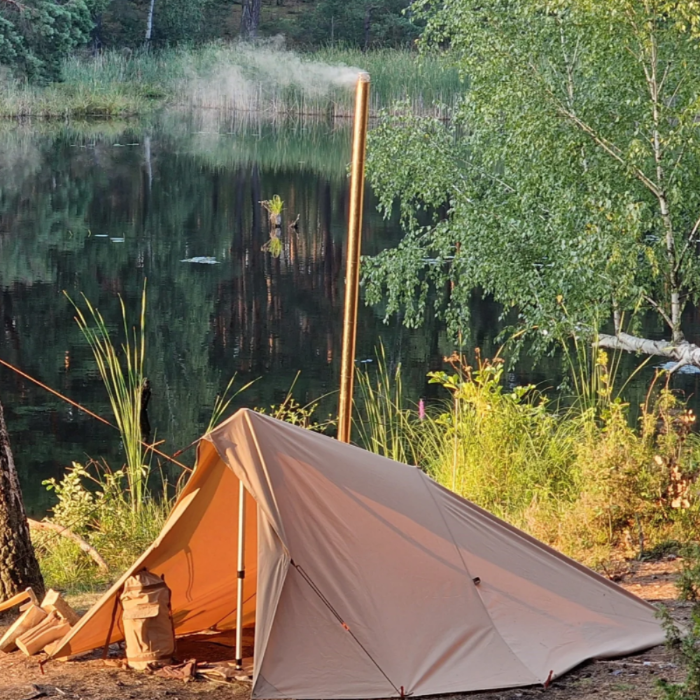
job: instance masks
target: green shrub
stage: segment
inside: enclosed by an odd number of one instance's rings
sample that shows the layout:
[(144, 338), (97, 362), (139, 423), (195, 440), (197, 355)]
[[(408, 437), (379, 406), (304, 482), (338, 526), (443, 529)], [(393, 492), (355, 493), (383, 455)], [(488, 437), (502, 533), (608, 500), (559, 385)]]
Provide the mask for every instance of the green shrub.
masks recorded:
[(696, 417), (665, 387), (651, 393), (635, 426), (630, 419), (630, 406), (613, 397), (605, 353), (596, 358), (597, 387), (593, 400), (575, 401), (567, 409), (553, 404), (532, 386), (504, 388), (502, 360), (477, 358), (473, 368), (460, 356), (451, 357), (452, 372), (432, 372), (429, 379), (445, 388), (449, 397), (419, 410), (402, 396), (400, 366), (392, 375), (381, 352), (376, 370), (359, 370), (356, 421), (358, 440), (367, 449), (401, 461), (417, 464), (437, 481), (493, 513), (581, 561), (595, 565), (613, 556), (639, 557), (659, 543), (674, 539), (686, 542), (692, 536), (700, 504), (695, 490), (700, 452), (697, 437), (690, 431)]
[(96, 590), (102, 588), (131, 564), (152, 542), (160, 531), (172, 505), (167, 482), (162, 480), (159, 493), (144, 492), (141, 508), (133, 510), (127, 487), (125, 470), (112, 471), (104, 464), (91, 462), (84, 466), (74, 462), (60, 480), (50, 479), (44, 482), (47, 488), (55, 493), (57, 499), (50, 516), (50, 521), (68, 528), (96, 549), (108, 564), (110, 570), (106, 574), (98, 570), (93, 562), (76, 543), (50, 531), (33, 532), (32, 536), (47, 586), (70, 591)]
[(667, 645), (673, 652), (686, 671), (686, 679), (681, 683), (671, 683), (664, 679), (659, 679), (658, 684), (663, 700), (697, 700), (700, 696), (700, 605), (696, 603), (692, 609), (690, 625), (688, 629), (682, 630), (676, 625), (668, 609), (663, 606), (659, 611), (658, 615), (666, 632)]

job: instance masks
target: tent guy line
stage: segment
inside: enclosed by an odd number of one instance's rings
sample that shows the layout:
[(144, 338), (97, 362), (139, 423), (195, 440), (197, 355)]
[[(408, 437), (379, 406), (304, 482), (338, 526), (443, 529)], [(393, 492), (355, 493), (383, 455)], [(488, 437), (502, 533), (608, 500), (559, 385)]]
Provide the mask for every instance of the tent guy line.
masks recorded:
[[(86, 408), (69, 398), (11, 364), (0, 358), (0, 365), (4, 366), (64, 401), (97, 420), (102, 423), (116, 430), (119, 430), (117, 426)], [(148, 450), (174, 464), (188, 472), (193, 472), (192, 468), (188, 467), (169, 455), (157, 449), (156, 445), (162, 443), (156, 443), (150, 444), (140, 440), (140, 444)]]

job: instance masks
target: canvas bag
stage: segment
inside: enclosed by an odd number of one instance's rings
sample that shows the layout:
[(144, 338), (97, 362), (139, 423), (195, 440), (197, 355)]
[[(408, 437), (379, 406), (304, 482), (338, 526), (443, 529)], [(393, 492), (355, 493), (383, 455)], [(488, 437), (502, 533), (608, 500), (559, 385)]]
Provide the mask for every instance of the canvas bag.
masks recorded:
[(171, 663), (175, 648), (175, 638), (170, 603), (171, 593), (164, 580), (146, 569), (142, 569), (126, 579), (120, 598), (123, 611), (122, 621), (126, 647), (126, 656), (129, 667), (142, 670), (152, 666), (158, 666)]

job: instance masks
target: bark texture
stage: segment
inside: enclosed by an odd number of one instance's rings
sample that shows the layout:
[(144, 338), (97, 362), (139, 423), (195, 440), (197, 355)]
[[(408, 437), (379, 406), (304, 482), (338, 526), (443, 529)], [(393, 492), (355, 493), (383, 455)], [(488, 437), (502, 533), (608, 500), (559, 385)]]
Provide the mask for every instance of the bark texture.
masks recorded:
[(31, 586), (40, 599), (44, 593), (44, 583), (35, 553), (32, 545), (18, 477), (14, 462), (4, 418), (2, 405), (0, 403), (0, 602)]
[(257, 34), (260, 21), (261, 7), (261, 0), (242, 0), (242, 11), (240, 33), (242, 38), (246, 40), (256, 40)]
[(664, 340), (653, 340), (641, 338), (620, 331), (617, 335), (600, 334), (596, 345), (603, 348), (670, 358), (678, 363), (669, 371), (675, 371), (686, 365), (700, 366), (700, 346), (684, 341), (676, 343)]

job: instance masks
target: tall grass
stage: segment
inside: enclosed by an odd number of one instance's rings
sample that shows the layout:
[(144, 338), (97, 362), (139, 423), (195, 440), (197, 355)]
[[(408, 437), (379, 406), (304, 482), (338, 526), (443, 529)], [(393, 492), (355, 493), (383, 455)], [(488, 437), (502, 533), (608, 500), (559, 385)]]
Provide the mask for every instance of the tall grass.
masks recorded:
[(127, 479), (131, 513), (138, 513), (143, 506), (149, 471), (142, 442), (141, 423), (142, 395), (144, 383), (146, 288), (145, 283), (142, 294), (139, 326), (130, 329), (123, 299), (120, 298), (124, 336), (120, 354), (115, 346), (106, 323), (100, 312), (83, 296), (87, 309), (86, 313), (68, 296), (76, 311), (76, 321), (94, 356), (101, 377), (106, 388), (116, 425), (120, 432), (126, 459), (125, 471)]
[(418, 464), (421, 456), (420, 448), (425, 436), (418, 433), (412, 410), (406, 407), (403, 388), (400, 362), (396, 367), (393, 373), (389, 370), (384, 346), (380, 345), (377, 351), (378, 366), (375, 374), (366, 370), (357, 372), (358, 396), (361, 407), (363, 419), (355, 422), (361, 441), (368, 450), (397, 461), (409, 464)]
[(372, 77), (371, 112), (387, 107), (397, 100), (407, 100), (416, 112), (444, 116), (462, 90), (457, 71), (439, 56), (420, 57), (406, 50), (382, 50), (363, 53), (355, 50), (325, 49), (312, 54), (298, 54), (282, 49), (238, 43), (214, 43), (195, 48), (182, 47), (151, 51), (138, 51), (128, 54), (118, 51), (107, 51), (97, 55), (76, 55), (63, 62), (63, 83), (43, 88), (33, 87), (19, 80), (5, 80), (0, 89), (0, 117), (75, 117), (94, 116), (109, 117), (141, 114), (164, 105), (178, 108), (215, 110), (222, 113), (245, 112), (264, 116), (297, 115), (336, 118), (350, 117), (354, 110), (354, 92), (351, 85), (333, 87), (334, 75), (348, 74), (347, 67), (367, 70)]
[(401, 390), (400, 368), (390, 374), (380, 354), (377, 371), (364, 369), (358, 373), (357, 433), (364, 448), (391, 457), (416, 464), (442, 484), (537, 537), (592, 565), (618, 554), (637, 556), (664, 539), (687, 539), (697, 536), (693, 525), (700, 511), (700, 501), (694, 484), (700, 470), (700, 440), (692, 430), (695, 417), (660, 383), (650, 393), (636, 425), (630, 425), (630, 406), (611, 397), (609, 368), (603, 366), (604, 358), (597, 356), (600, 390), (596, 407), (579, 401), (565, 409), (552, 404), (532, 386), (504, 388), (502, 362), (477, 358), (473, 367), (454, 357), (452, 371), (432, 373), (430, 379), (445, 388), (445, 397), (420, 410), (406, 401)]
[(43, 87), (33, 86), (22, 80), (0, 80), (0, 118), (44, 119), (67, 118), (105, 118), (126, 117), (146, 113), (162, 103), (165, 94), (162, 90), (155, 94), (145, 86), (139, 83), (89, 83), (79, 82), (73, 83), (65, 82)]
[[(358, 67), (368, 72), (371, 78), (370, 107), (372, 115), (400, 101), (407, 102), (415, 113), (444, 117), (467, 87), (460, 81), (457, 69), (444, 57), (437, 55), (421, 55), (404, 50), (384, 49), (364, 52), (353, 49), (326, 48), (312, 53), (312, 59), (334, 64), (341, 64)], [(345, 93), (343, 103), (344, 113), (349, 116), (352, 110), (354, 95)]]
[(112, 470), (105, 464), (92, 461), (85, 465), (74, 463), (66, 471), (60, 480), (51, 479), (43, 483), (57, 495), (57, 502), (52, 509), (51, 520), (70, 529), (94, 546), (108, 563), (109, 571), (105, 573), (98, 570), (76, 543), (50, 531), (31, 532), (46, 585), (71, 592), (98, 590), (131, 564), (151, 544), (162, 528), (172, 505), (167, 482), (163, 477), (159, 493), (146, 492), (138, 510), (133, 510), (128, 490), (124, 488), (125, 475), (123, 470)]

